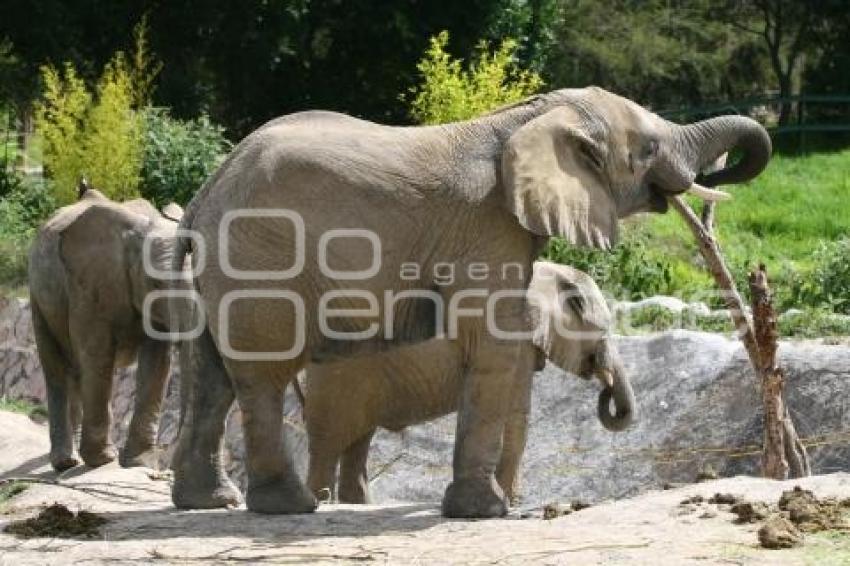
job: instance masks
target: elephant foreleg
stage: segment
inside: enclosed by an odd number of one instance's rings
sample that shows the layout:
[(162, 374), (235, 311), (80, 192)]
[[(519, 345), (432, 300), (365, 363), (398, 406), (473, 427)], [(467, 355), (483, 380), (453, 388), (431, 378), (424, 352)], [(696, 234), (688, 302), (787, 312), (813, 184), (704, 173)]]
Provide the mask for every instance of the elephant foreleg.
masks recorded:
[(170, 368), (170, 346), (168, 342), (145, 338), (140, 349), (136, 377), (134, 409), (126, 443), (119, 456), (119, 462), (123, 467), (143, 466), (153, 468), (158, 468), (158, 457), (156, 445), (158, 427), (163, 395)]
[(339, 503), (367, 504), (371, 502), (369, 491), (367, 466), (369, 449), (374, 432), (374, 430), (351, 445), (344, 453), (340, 465), (339, 488)]
[(181, 421), (177, 444), (172, 461), (174, 480), (172, 491), (172, 502), (179, 508), (213, 508), (237, 505), (241, 499), (239, 492), (226, 475), (221, 456), (222, 452), (226, 418), (234, 400), (232, 385), (208, 330), (198, 338), (181, 344)]
[(74, 377), (72, 369), (63, 355), (40, 312), (37, 306), (33, 301), (32, 308), (33, 326), (39, 357), (45, 377), (47, 394), (49, 433), (51, 446), (50, 453), (50, 461), (53, 468), (60, 472), (77, 465), (79, 461), (73, 456), (74, 448), (75, 415), (74, 408), (78, 405), (74, 401)]
[(470, 518), (504, 516), (508, 510), (502, 489), (496, 483), (494, 474), (501, 452), (502, 436), (506, 419), (511, 407), (511, 387), (518, 358), (519, 344), (507, 342), (496, 344), (494, 340), (484, 339), (466, 376), (459, 405), (456, 440), (453, 461), (453, 480), (447, 489), (443, 499), (442, 508), (445, 516)]
[(514, 391), (514, 406), (505, 426), (503, 437), (503, 443), (501, 457), (496, 470), (496, 478), (511, 505), (517, 505), (519, 498), (519, 469), (527, 438), (528, 419), (530, 411), (530, 404), (531, 376), (530, 372), (521, 372), (517, 375)]
[(242, 420), (247, 460), (248, 487), (246, 497), (246, 504), (249, 510), (260, 513), (283, 514), (312, 512), (317, 507), (316, 499), (298, 476), (290, 453), (283, 444), (282, 422), (284, 389), (288, 381), (276, 375), (252, 374), (249, 368), (242, 368), (237, 363), (235, 368), (231, 368), (238, 402), (242, 411)]
[(332, 501), (335, 497), (336, 487), (337, 481), (336, 477), (337, 467), (339, 459), (337, 455), (331, 455), (314, 451), (311, 446), (307, 480), (307, 484), (309, 488), (319, 501), (325, 502)]

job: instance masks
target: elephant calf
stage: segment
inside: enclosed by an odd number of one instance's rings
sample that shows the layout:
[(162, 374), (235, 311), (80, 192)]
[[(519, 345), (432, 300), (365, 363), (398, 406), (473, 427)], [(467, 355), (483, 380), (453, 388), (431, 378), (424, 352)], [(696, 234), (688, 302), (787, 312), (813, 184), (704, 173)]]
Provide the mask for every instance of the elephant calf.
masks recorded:
[[(399, 347), (390, 351), (333, 362), (309, 365), (306, 371), (307, 390), (305, 408), (310, 454), (308, 485), (317, 494), (326, 487), (333, 491), (338, 464), (339, 470), (338, 500), (347, 503), (368, 503), (367, 459), (370, 442), (378, 426), (395, 431), (457, 411), (464, 374), (463, 358), (457, 344), (439, 337), (420, 343)], [(517, 472), (526, 441), (532, 373), (544, 366), (544, 356), (564, 370), (587, 379), (595, 375), (605, 385), (599, 397), (598, 415), (604, 427), (614, 431), (625, 429), (634, 418), (634, 395), (608, 334), (611, 316), (600, 290), (588, 275), (576, 269), (547, 262), (536, 262), (529, 292), (530, 317), (535, 327), (533, 341), (537, 354), (537, 365), (518, 372), (514, 383), (513, 406), (503, 433), (503, 447), (495, 477), (510, 500), (515, 500)], [(610, 414), (610, 401), (614, 399), (617, 415)]]
[[(74, 431), (82, 426), (79, 454), (88, 466), (100, 466), (116, 458), (109, 439), (111, 390), (114, 368), (127, 366), (138, 358), (134, 412), (126, 443), (119, 456), (123, 466), (156, 465), (155, 443), (163, 391), (169, 370), (169, 343), (147, 336), (143, 328), (142, 309), (146, 293), (166, 284), (147, 275), (143, 265), (144, 239), (149, 238), (149, 257), (154, 268), (162, 271), (170, 269), (173, 238), (182, 209), (172, 204), (166, 209), (170, 219), (163, 216), (148, 202), (140, 199), (118, 205), (82, 182), (80, 200), (59, 210), (40, 230), (30, 252), (29, 283), (34, 333), (47, 387), (48, 417), (51, 446), (50, 461), (54, 469), (61, 471), (78, 464), (74, 454)], [(169, 321), (165, 299), (151, 302), (150, 322), (155, 329), (165, 329)]]

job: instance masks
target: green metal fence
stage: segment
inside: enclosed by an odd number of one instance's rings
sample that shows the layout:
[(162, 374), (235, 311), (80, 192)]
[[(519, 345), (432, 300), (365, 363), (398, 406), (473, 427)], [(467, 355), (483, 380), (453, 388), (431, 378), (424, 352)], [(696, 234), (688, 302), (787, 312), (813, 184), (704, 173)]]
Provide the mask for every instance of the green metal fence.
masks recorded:
[[(736, 114), (752, 116), (762, 120), (774, 138), (781, 138), (785, 141), (795, 142), (799, 150), (806, 150), (807, 143), (814, 139), (832, 141), (834, 145), (850, 144), (850, 95), (821, 95), (805, 94), (787, 97), (766, 96), (694, 107), (663, 110), (657, 113), (666, 118), (679, 122), (688, 122), (722, 114)], [(781, 105), (790, 105), (792, 110), (790, 120), (781, 126), (764, 117), (778, 116)]]

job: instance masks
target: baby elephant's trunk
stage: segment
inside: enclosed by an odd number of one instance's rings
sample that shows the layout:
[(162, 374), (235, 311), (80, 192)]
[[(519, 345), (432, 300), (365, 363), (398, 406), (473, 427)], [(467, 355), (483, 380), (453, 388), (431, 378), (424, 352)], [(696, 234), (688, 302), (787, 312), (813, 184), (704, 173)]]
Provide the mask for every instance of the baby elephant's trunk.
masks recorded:
[[(598, 400), (598, 417), (603, 426), (610, 431), (621, 431), (625, 429), (635, 420), (635, 396), (623, 365), (616, 352), (606, 348), (602, 355), (606, 358), (598, 369), (606, 375), (600, 377), (605, 385), (604, 389), (600, 392)], [(614, 400), (614, 413), (611, 412), (611, 400)]]

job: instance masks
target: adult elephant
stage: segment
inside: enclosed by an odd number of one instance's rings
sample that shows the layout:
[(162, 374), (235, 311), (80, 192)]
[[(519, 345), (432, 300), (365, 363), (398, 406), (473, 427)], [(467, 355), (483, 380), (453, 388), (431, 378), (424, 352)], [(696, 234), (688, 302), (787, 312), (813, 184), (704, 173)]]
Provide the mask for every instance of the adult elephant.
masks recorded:
[(576, 245), (608, 248), (617, 238), (617, 219), (642, 211), (666, 212), (668, 197), (688, 190), (703, 167), (734, 147), (743, 150), (740, 161), (703, 179), (705, 185), (742, 182), (756, 176), (769, 161), (771, 146), (766, 131), (752, 120), (735, 115), (679, 127), (629, 101), (598, 88), (560, 90), (534, 97), (471, 121), (428, 127), (388, 127), (329, 112), (306, 112), (275, 119), (244, 139), (188, 206), (181, 227), (195, 231), (196, 248), (203, 242), (205, 265), (195, 276), (207, 322), (203, 334), (188, 343), (185, 373), (192, 381), (174, 460), (173, 502), (182, 508), (223, 507), (240, 499), (222, 471), (219, 453), (225, 417), (236, 394), (242, 410), (247, 460), (247, 508), (262, 513), (311, 512), (316, 500), (295, 473), (291, 456), (283, 445), (280, 422), (284, 388), (306, 364), (418, 339), (434, 331), (428, 305), (443, 314), (453, 346), (464, 361), (466, 372), (459, 402), (452, 480), (443, 499), (443, 514), (454, 517), (498, 517), (506, 512), (505, 498), (494, 478), (515, 378), (535, 362), (528, 339), (510, 339), (527, 329), (521, 296), (529, 284), (533, 261), (550, 236), (561, 235)]
[[(82, 182), (78, 202), (60, 209), (40, 230), (30, 251), (28, 275), (34, 333), (47, 388), (48, 419), (51, 445), (50, 463), (59, 472), (79, 463), (74, 456), (74, 432), (82, 424), (79, 454), (87, 465), (97, 467), (115, 459), (115, 452), (109, 439), (111, 390), (114, 368), (126, 366), (138, 360), (134, 410), (126, 442), (120, 453), (121, 466), (157, 466), (155, 445), (162, 397), (169, 369), (169, 342), (146, 335), (143, 322), (143, 304), (150, 291), (167, 288), (165, 281), (151, 277), (144, 269), (143, 256), (147, 237), (151, 268), (163, 271), (171, 269), (174, 234), (183, 209), (173, 204), (166, 208), (168, 219), (143, 199), (117, 204)], [(149, 325), (163, 333), (169, 323), (168, 302), (161, 299), (150, 303)]]
[[(304, 410), (310, 457), (307, 484), (316, 495), (328, 488), (334, 496), (338, 466), (338, 500), (342, 503), (367, 503), (369, 499), (367, 467), (369, 446), (377, 427), (397, 431), (456, 411), (465, 372), (462, 361), (445, 338), (433, 338), (416, 344), (404, 345), (376, 354), (350, 357), (339, 361), (309, 365), (305, 371), (307, 391)], [(610, 335), (612, 318), (604, 297), (592, 278), (578, 269), (538, 260), (529, 288), (529, 313), (534, 329), (532, 341), (536, 349), (538, 363), (524, 376), (517, 376), (511, 409), (504, 429), (501, 454), (495, 477), (510, 502), (518, 499), (518, 471), (526, 440), (530, 407), (532, 370), (542, 370), (547, 359), (565, 371), (586, 379), (597, 377), (602, 384), (597, 411), (602, 426), (612, 431), (622, 431), (634, 421), (635, 399), (629, 380)]]

